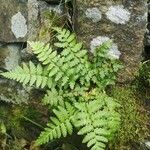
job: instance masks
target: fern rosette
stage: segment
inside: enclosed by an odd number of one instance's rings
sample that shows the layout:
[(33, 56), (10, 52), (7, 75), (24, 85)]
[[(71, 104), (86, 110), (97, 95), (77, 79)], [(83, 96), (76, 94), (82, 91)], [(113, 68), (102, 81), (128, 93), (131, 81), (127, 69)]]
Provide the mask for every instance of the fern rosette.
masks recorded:
[(82, 43), (77, 41), (75, 34), (66, 29), (56, 27), (52, 30), (57, 33), (56, 36), (56, 41), (53, 45), (47, 44), (40, 42), (28, 42), (39, 61), (39, 64), (37, 65), (30, 61), (28, 64), (23, 63), (22, 67), (18, 67), (14, 70), (7, 72), (1, 73), (1, 75), (9, 79), (15, 80), (25, 85), (33, 86), (33, 85), (37, 88), (47, 88), (47, 92), (44, 97), (42, 101), (43, 105), (48, 105), (51, 110), (53, 110), (53, 115), (48, 123), (44, 131), (42, 131), (36, 143), (40, 145), (61, 137), (65, 137), (72, 134), (74, 128), (78, 128), (78, 134), (83, 136), (83, 143), (87, 143), (87, 147), (88, 147), (92, 150), (105, 150), (107, 144), (113, 137), (116, 132), (119, 128), (120, 122), (120, 116), (117, 111), (117, 109), (119, 106), (117, 102), (112, 98), (111, 98), (104, 92), (107, 85), (114, 84), (117, 72), (121, 67), (117, 60), (111, 59), (107, 55), (110, 43), (109, 41), (105, 43), (96, 49), (92, 60), (89, 59), (87, 51), (84, 47)]

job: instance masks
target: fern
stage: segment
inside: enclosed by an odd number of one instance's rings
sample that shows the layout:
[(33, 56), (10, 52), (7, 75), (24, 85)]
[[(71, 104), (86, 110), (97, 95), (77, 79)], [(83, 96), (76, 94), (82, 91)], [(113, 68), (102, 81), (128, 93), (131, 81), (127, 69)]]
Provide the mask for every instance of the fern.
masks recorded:
[(42, 101), (44, 105), (49, 105), (51, 107), (57, 107), (58, 105), (63, 106), (64, 106), (64, 100), (62, 95), (60, 95), (60, 93), (55, 89), (51, 89), (53, 90), (49, 90), (48, 89), (47, 94), (46, 93)]
[(58, 110), (54, 109), (53, 111), (55, 115), (55, 117), (51, 117), (51, 122), (47, 124), (47, 128), (46, 126), (45, 131), (43, 131), (37, 141), (38, 144), (43, 144), (49, 142), (51, 140), (62, 137), (66, 137), (68, 133), (69, 134), (71, 135), (73, 131), (73, 127), (72, 122), (74, 119), (75, 111), (74, 107), (70, 105), (70, 104), (66, 102), (65, 104), (65, 108), (61, 106), (58, 106)]
[[(95, 94), (88, 97), (84, 102), (79, 102), (75, 104), (75, 106), (79, 111), (76, 117), (76, 126), (80, 128), (79, 132), (77, 133), (80, 135), (85, 135), (84, 140), (83, 138), (83, 143), (87, 143), (87, 147), (91, 147), (91, 150), (104, 150), (108, 141), (114, 134), (117, 130), (119, 126), (119, 121), (120, 123), (119, 116), (120, 116), (117, 112), (113, 111), (120, 106), (105, 94), (103, 93), (95, 93), (95, 89), (91, 94)], [(89, 102), (86, 102), (87, 99), (88, 99)], [(91, 99), (95, 98), (94, 99), (94, 100)]]
[(91, 148), (91, 150), (104, 150), (107, 144), (114, 136), (114, 135), (119, 128), (120, 122), (120, 116), (116, 110), (119, 106), (114, 99), (107, 96), (104, 91), (106, 86), (114, 83), (116, 76), (117, 71), (122, 67), (117, 60), (109, 58), (108, 55), (109, 48), (112, 43), (108, 42), (105, 43), (96, 49), (93, 55), (93, 59), (91, 61), (88, 57), (88, 54), (84, 47), (82, 43), (77, 41), (75, 34), (66, 29), (56, 27), (52, 30), (57, 33), (56, 38), (54, 45), (46, 44), (39, 42), (28, 42), (32, 48), (33, 52), (37, 57), (41, 64), (35, 65), (30, 61), (28, 65), (24, 63), (22, 67), (17, 67), (16, 69), (9, 72), (1, 73), (6, 78), (15, 80), (25, 85), (28, 84), (35, 87), (40, 88), (48, 87), (47, 93), (45, 95), (42, 101), (43, 104), (49, 106), (50, 110), (53, 110), (54, 115), (51, 119), (44, 131), (40, 135), (37, 141), (37, 144), (44, 144), (50, 141), (61, 137), (65, 137), (69, 134), (72, 134), (74, 126), (78, 130), (79, 130), (78, 134), (84, 136), (83, 143), (87, 143), (87, 146)]
[(49, 71), (49, 75), (48, 76), (53, 79), (54, 82), (58, 82), (60, 79), (61, 86), (63, 86), (68, 82), (70, 77), (69, 76), (66, 72), (68, 69), (68, 65), (64, 64), (64, 62), (63, 58), (60, 58), (60, 55), (57, 55), (57, 51), (53, 51), (51, 47), (49, 47), (49, 44), (45, 45), (44, 43), (40, 42), (29, 42), (30, 46), (31, 46), (34, 53), (37, 54), (37, 59), (38, 57), (39, 61), (41, 61), (43, 65), (47, 65), (47, 70)]
[[(66, 63), (68, 63), (70, 67), (73, 71), (72, 71), (76, 78), (79, 77), (80, 77), (80, 82), (84, 85), (85, 75), (87, 75), (91, 65), (88, 60), (87, 50), (85, 49), (84, 48), (82, 43), (81, 42), (79, 43), (77, 42), (75, 34), (71, 34), (69, 30), (64, 29), (60, 28), (56, 27), (58, 28), (53, 28), (56, 32), (57, 30), (58, 35), (56, 36), (59, 42), (55, 43), (54, 45), (58, 47), (63, 48), (63, 50), (61, 54), (62, 57), (66, 57), (65, 58)], [(86, 81), (89, 82), (89, 80)]]
[(18, 66), (15, 70), (9, 72), (3, 73), (0, 74), (7, 78), (15, 80), (21, 83), (23, 83), (23, 85), (29, 84), (31, 87), (34, 83), (37, 88), (39, 87), (43, 87), (42, 88), (46, 86), (48, 82), (47, 72), (45, 68), (44, 70), (40, 64), (39, 63), (36, 67), (30, 60), (29, 65), (27, 65), (24, 63), (23, 62), (23, 67)]
[(116, 74), (118, 71), (118, 70), (122, 68), (122, 65), (120, 65), (120, 62), (115, 59), (110, 59), (108, 56), (109, 47), (111, 47), (111, 41), (107, 41), (97, 48), (95, 50), (94, 56), (95, 56), (93, 60), (92, 73), (93, 71), (92, 81), (98, 85), (98, 86), (103, 88), (107, 86), (107, 85), (114, 84), (116, 79)]
[(42, 102), (44, 105), (48, 105), (50, 108), (54, 108), (58, 106), (62, 106), (63, 107), (65, 106), (65, 102), (75, 103), (76, 102), (75, 95), (73, 93), (69, 93), (62, 90), (59, 90), (59, 91), (54, 88), (50, 90), (47, 90), (47, 92), (44, 97), (42, 101)]

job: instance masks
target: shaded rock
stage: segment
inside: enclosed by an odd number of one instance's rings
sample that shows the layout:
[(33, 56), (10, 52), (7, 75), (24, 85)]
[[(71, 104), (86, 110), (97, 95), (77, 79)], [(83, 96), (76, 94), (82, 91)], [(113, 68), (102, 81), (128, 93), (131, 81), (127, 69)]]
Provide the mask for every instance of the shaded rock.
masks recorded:
[(1, 0), (0, 11), (0, 41), (3, 42), (22, 42), (26, 41), (27, 35), (27, 0)]
[(51, 4), (59, 4), (61, 0), (42, 0), (40, 1), (45, 1)]
[[(121, 57), (120, 58), (124, 66), (124, 67), (123, 71), (119, 73), (118, 80), (120, 82), (128, 82), (133, 80), (135, 75), (138, 70), (139, 64), (142, 58), (142, 52), (144, 48), (143, 39), (144, 41), (144, 35), (146, 31), (147, 19), (147, 10), (148, 12), (147, 0), (138, 1), (134, 1), (126, 0), (125, 1), (119, 0), (115, 1), (109, 0), (88, 0), (80, 1), (82, 0), (77, 0), (76, 5), (77, 9), (76, 14), (77, 14), (76, 19), (76, 25), (77, 23), (76, 29), (75, 29), (80, 40), (84, 42), (87, 48), (90, 49), (91, 45), (90, 46), (92, 40), (98, 37), (106, 37), (110, 39), (113, 39), (114, 43), (116, 43), (118, 47), (118, 49), (121, 53)], [(92, 19), (87, 18), (86, 12), (90, 9), (91, 9), (94, 8), (100, 11), (101, 13), (101, 18), (102, 19), (97, 22)]]
[(6, 102), (9, 103), (16, 104), (27, 103), (27, 102), (29, 99), (29, 91), (26, 90), (19, 85), (15, 82), (2, 79), (0, 79), (0, 101)]

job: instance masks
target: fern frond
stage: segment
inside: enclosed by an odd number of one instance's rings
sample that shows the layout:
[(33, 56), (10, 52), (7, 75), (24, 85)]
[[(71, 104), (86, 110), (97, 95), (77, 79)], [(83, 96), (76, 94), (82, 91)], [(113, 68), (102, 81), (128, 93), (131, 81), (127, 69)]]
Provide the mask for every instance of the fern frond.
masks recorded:
[(30, 60), (29, 65), (27, 65), (24, 63), (23, 62), (23, 67), (18, 66), (16, 69), (9, 72), (1, 73), (1, 75), (9, 79), (11, 79), (17, 81), (21, 83), (23, 83), (23, 85), (29, 84), (30, 86), (34, 85), (38, 88), (39, 87), (43, 88), (44, 87), (47, 85), (49, 79), (48, 78), (47, 72), (39, 63), (36, 67)]
[[(107, 141), (109, 140), (105, 137), (108, 133), (107, 134), (107, 130), (102, 129), (105, 127), (100, 126), (104, 124), (104, 122), (101, 123), (99, 118), (97, 117), (100, 115), (99, 111), (99, 107), (96, 102), (95, 104), (94, 103), (95, 108), (91, 108), (96, 111), (90, 111), (89, 108), (89, 104), (90, 106), (93, 102), (89, 102), (91, 103), (87, 104), (83, 102), (82, 104), (80, 103), (76, 104), (76, 106), (79, 110), (78, 116), (77, 118), (77, 122), (76, 126), (81, 128), (78, 133), (80, 135), (85, 135), (84, 140), (83, 138), (83, 143), (87, 143), (87, 146), (92, 148), (90, 149), (93, 150), (104, 150), (106, 146), (105, 143), (109, 142)], [(95, 121), (99, 123), (99, 127), (95, 122)], [(82, 105), (82, 108), (79, 106)], [(95, 102), (97, 101), (93, 101)]]
[(102, 44), (102, 45), (95, 49), (93, 62), (92, 65), (92, 74), (88, 74), (91, 76), (92, 81), (98, 85), (99, 87), (103, 87), (104, 88), (108, 85), (114, 84), (116, 79), (117, 72), (122, 68), (122, 66), (119, 61), (115, 59), (111, 59), (108, 55), (108, 52), (111, 45), (111, 41), (109, 41)]
[[(101, 98), (92, 101), (86, 102), (79, 102), (75, 104), (76, 107), (79, 111), (77, 115), (76, 126), (80, 128), (78, 134), (80, 135), (84, 135), (83, 143), (87, 143), (87, 146), (92, 148), (90, 149), (92, 150), (105, 150), (106, 144), (110, 139), (110, 136), (114, 135), (114, 134), (118, 128), (120, 120), (120, 117), (118, 113), (115, 113), (115, 109), (117, 106), (117, 104), (109, 99), (108, 96), (102, 93), (96, 98)], [(113, 102), (113, 104), (110, 109), (109, 106), (110, 102)]]
[(37, 56), (37, 57), (42, 63), (42, 64), (47, 66), (47, 70), (49, 71), (49, 77), (52, 78), (53, 78), (53, 82), (56, 83), (57, 81), (57, 85), (62, 86), (70, 85), (70, 86), (72, 89), (75, 83), (75, 78), (73, 77), (74, 73), (73, 69), (70, 68), (69, 64), (65, 63), (65, 62), (67, 58), (63, 57), (59, 57), (61, 56), (58, 54), (57, 55), (57, 51), (53, 51), (49, 44), (45, 44), (41, 42), (29, 42), (30, 46), (31, 46), (33, 51)]
[(52, 89), (47, 91), (47, 93), (44, 97), (42, 101), (44, 103), (42, 104), (49, 105), (51, 107), (55, 107), (60, 106), (64, 107), (65, 106), (64, 103), (64, 99), (62, 95), (55, 89), (54, 88)]
[(83, 47), (83, 45), (80, 41), (79, 43), (77, 42), (75, 34), (70, 32), (69, 30), (56, 27), (54, 28), (53, 29), (59, 34), (56, 36), (59, 42), (58, 42), (54, 44), (55, 46), (63, 48), (63, 50), (60, 55), (64, 57), (65, 57), (65, 62), (69, 62), (69, 64), (70, 68), (74, 67), (74, 73), (76, 73), (78, 75), (79, 72), (81, 75), (85, 75), (87, 72), (88, 66), (89, 68), (89, 63), (88, 59), (87, 50), (86, 51)]
[(58, 60), (59, 58), (59, 54), (58, 56), (57, 51), (53, 51), (52, 46), (51, 48), (49, 44), (46, 44), (42, 42), (28, 42), (32, 49), (33, 53), (37, 55), (37, 59), (38, 58), (40, 62), (42, 62), (43, 65), (52, 64), (50, 63), (55, 62), (55, 64)]
[(51, 120), (49, 124), (48, 122), (46, 129), (45, 127), (45, 131), (41, 132), (41, 133), (37, 141), (37, 144), (44, 144), (50, 141), (51, 140), (56, 139), (62, 137), (66, 137), (68, 133), (69, 134), (72, 134), (73, 130), (73, 127), (72, 122), (74, 119), (75, 111), (76, 111), (74, 107), (70, 104), (66, 102), (65, 104), (65, 108), (61, 106), (58, 106), (58, 109), (54, 109), (53, 111), (55, 115), (55, 117), (51, 117)]

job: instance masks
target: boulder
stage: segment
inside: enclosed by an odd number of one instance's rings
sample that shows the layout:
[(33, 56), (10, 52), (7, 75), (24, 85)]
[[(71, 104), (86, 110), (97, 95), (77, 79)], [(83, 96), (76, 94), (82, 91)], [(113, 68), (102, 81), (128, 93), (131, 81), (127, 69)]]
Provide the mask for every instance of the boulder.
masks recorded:
[(76, 22), (75, 20), (76, 27), (76, 31), (79, 38), (85, 43), (86, 47), (90, 50), (104, 42), (108, 39), (112, 39), (114, 43), (111, 49), (111, 54), (116, 57), (120, 59), (124, 66), (124, 69), (120, 73), (118, 77), (118, 81), (122, 83), (125, 82), (129, 82), (133, 80), (136, 73), (137, 73), (140, 61), (141, 61), (142, 52), (144, 47), (143, 43), (144, 35), (146, 31), (147, 19), (147, 0), (138, 1), (134, 0), (123, 0), (125, 1), (119, 0), (115, 1), (109, 0), (86, 0), (82, 1), (78, 0), (76, 2), (76, 7), (77, 9), (75, 13), (76, 17)]

